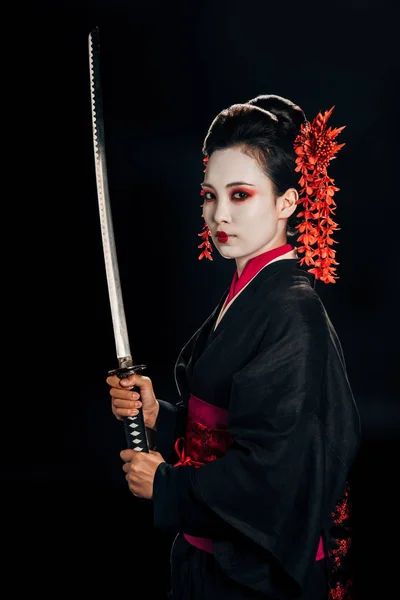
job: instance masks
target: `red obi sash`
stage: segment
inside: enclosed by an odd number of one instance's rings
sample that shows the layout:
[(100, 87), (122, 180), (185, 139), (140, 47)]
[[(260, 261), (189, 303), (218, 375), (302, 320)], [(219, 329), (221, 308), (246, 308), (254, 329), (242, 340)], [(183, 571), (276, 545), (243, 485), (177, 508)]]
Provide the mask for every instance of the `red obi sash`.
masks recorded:
[[(190, 466), (199, 467), (206, 463), (221, 457), (225, 454), (231, 443), (232, 439), (227, 428), (227, 419), (228, 411), (212, 405), (198, 398), (191, 394), (188, 403), (188, 418), (186, 430), (186, 438), (182, 437), (178, 438), (175, 443), (175, 450), (180, 460), (172, 466)], [(199, 549), (212, 553), (212, 539), (199, 537), (183, 534), (186, 540)], [(321, 560), (324, 556), (322, 536), (319, 541), (316, 560)]]

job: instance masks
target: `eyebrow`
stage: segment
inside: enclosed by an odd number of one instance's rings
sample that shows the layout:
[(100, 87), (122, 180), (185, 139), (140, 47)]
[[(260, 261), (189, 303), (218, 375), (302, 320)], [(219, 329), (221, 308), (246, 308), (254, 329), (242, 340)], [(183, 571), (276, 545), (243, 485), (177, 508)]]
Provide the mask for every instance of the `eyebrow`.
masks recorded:
[[(255, 187), (254, 184), (252, 184), (245, 182), (241, 181), (237, 181), (228, 184), (224, 187), (229, 188), (240, 185), (242, 185), (246, 186)], [(213, 189), (216, 189), (212, 185), (206, 182), (200, 183), (201, 187), (209, 187)]]

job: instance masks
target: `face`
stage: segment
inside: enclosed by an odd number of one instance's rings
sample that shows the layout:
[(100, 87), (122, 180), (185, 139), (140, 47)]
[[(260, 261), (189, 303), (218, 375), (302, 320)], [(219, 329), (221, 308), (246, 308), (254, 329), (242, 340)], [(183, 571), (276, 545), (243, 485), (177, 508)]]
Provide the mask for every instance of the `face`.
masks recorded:
[[(248, 156), (235, 147), (214, 151), (209, 158), (202, 187), (202, 192), (204, 201), (203, 210), (204, 218), (211, 232), (214, 244), (221, 255), (226, 258), (235, 258), (240, 272), (249, 259), (268, 250), (286, 243), (286, 221), (295, 208), (295, 203), (289, 211), (290, 200), (285, 200), (287, 195), (278, 199), (274, 195), (272, 182), (264, 173), (256, 160)], [(217, 231), (226, 233), (228, 237), (218, 236)]]

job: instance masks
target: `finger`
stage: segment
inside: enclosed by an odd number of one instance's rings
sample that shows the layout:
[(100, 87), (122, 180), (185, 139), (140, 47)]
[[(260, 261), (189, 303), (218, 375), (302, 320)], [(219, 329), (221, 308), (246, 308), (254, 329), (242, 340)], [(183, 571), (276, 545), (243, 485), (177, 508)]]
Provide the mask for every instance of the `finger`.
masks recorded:
[(135, 386), (141, 388), (144, 386), (148, 385), (148, 384), (150, 380), (147, 376), (145, 376), (138, 374), (133, 374), (121, 380), (120, 381), (121, 386), (124, 388), (129, 388)]
[(141, 397), (140, 396), (136, 391), (132, 391), (124, 389), (117, 389), (112, 387), (109, 391), (110, 395), (114, 398), (115, 398), (128, 401), (137, 400)]
[(114, 375), (112, 376), (108, 376), (106, 379), (106, 383), (112, 387), (123, 389), (120, 385), (120, 381), (121, 381), (118, 376)]
[(139, 410), (137, 409), (116, 408), (114, 406), (113, 410), (115, 414), (119, 417), (128, 417), (135, 416), (139, 414)]
[(125, 449), (120, 452), (120, 456), (122, 460), (126, 462), (130, 462), (135, 454), (135, 451), (131, 449)]
[(142, 406), (142, 402), (139, 400), (126, 400), (118, 398), (113, 398), (112, 401), (112, 407), (116, 410), (121, 409), (125, 411), (128, 410), (134, 410), (138, 411)]

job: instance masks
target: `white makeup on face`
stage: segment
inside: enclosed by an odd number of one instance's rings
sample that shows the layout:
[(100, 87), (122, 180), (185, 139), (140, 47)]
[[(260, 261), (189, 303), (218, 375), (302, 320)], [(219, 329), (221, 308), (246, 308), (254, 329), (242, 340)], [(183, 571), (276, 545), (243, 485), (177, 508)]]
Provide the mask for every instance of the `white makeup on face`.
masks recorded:
[[(257, 161), (234, 147), (215, 151), (210, 156), (207, 166), (202, 187), (204, 200), (203, 211), (204, 218), (211, 232), (214, 244), (223, 257), (236, 259), (239, 275), (248, 260), (268, 250), (286, 243), (286, 224), (284, 220), (278, 219), (272, 182), (262, 170)], [(224, 231), (228, 236), (228, 240), (218, 239), (217, 231)]]

